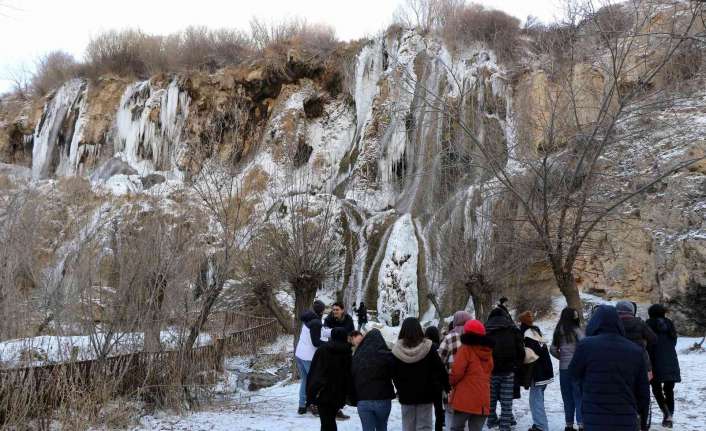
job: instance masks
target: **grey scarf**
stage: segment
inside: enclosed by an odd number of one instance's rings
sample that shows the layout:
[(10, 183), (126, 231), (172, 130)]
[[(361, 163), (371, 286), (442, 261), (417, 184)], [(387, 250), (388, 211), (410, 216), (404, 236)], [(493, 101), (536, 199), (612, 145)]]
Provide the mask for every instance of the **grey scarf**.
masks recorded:
[(425, 358), (431, 349), (432, 345), (432, 340), (426, 339), (421, 343), (414, 347), (405, 347), (400, 339), (393, 347), (392, 352), (394, 356), (402, 362), (410, 364), (418, 362)]

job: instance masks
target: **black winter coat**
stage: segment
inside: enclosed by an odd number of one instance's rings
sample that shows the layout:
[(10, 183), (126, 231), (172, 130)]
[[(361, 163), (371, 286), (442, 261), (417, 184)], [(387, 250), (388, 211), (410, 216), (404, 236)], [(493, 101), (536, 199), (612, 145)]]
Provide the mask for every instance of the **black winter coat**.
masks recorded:
[(321, 316), (317, 315), (314, 311), (308, 310), (303, 313), (300, 317), (302, 324), (306, 326), (309, 330), (312, 343), (314, 347), (320, 347), (323, 343), (320, 338), (321, 338), (321, 328), (322, 330)]
[(367, 309), (364, 304), (362, 306), (356, 309), (354, 307), (354, 311), (355, 311), (358, 318), (358, 323), (360, 324), (367, 323), (368, 321), (368, 316)]
[(531, 385), (545, 385), (552, 382), (554, 376), (553, 367), (549, 350), (546, 342), (541, 343), (530, 335), (533, 332), (542, 337), (541, 330), (535, 326), (529, 326), (522, 324), (520, 329), (524, 335), (524, 345), (532, 350), (538, 355), (538, 359), (534, 362), (530, 364), (531, 370)]
[(495, 313), (486, 321), (486, 335), (494, 341), (493, 356), (493, 375), (502, 375), (514, 372), (516, 368), (522, 365), (525, 354), (522, 334), (512, 321), (503, 314)]
[(352, 378), (351, 373), (352, 353), (350, 344), (346, 341), (346, 334), (340, 329), (335, 329), (332, 334), (332, 340), (318, 348), (313, 358), (307, 380), (307, 404), (325, 404), (337, 409), (343, 408), (352, 391)]
[(324, 321), (324, 326), (332, 329), (337, 328), (341, 328), (345, 329), (347, 335), (348, 335), (355, 330), (353, 318), (350, 315), (346, 313), (341, 320), (336, 319), (333, 314), (329, 314)]
[(648, 346), (648, 350), (652, 364), (654, 380), (658, 382), (681, 382), (680, 368), (676, 350), (677, 336), (676, 330), (672, 321), (664, 316), (657, 318), (651, 318), (647, 320), (647, 325), (657, 334), (657, 343)]
[(395, 359), (379, 330), (374, 329), (367, 333), (363, 340), (356, 350), (352, 362), (353, 393), (352, 397), (353, 405), (362, 400), (390, 400), (395, 398), (395, 393), (392, 381), (395, 365)]
[(648, 354), (647, 347), (657, 342), (657, 336), (641, 318), (632, 316), (626, 317), (620, 317), (625, 331), (625, 337), (640, 346), (643, 350), (643, 356), (645, 359), (648, 371), (652, 371), (651, 362)]
[(438, 351), (432, 348), (432, 341), (425, 339), (420, 346), (414, 349), (414, 353), (409, 354), (410, 350), (403, 347), (399, 340), (392, 350), (395, 357), (395, 366), (393, 374), (393, 380), (398, 392), (399, 404), (407, 405), (426, 404), (433, 403), (442, 390), (450, 391), (449, 379), (445, 368), (439, 356)]
[(586, 329), (586, 337), (579, 342), (568, 371), (582, 386), (582, 408), (585, 431), (636, 431), (639, 426), (638, 414), (646, 415), (649, 408), (650, 396), (647, 372), (641, 348), (626, 338), (623, 326), (614, 307), (604, 305), (597, 307)]

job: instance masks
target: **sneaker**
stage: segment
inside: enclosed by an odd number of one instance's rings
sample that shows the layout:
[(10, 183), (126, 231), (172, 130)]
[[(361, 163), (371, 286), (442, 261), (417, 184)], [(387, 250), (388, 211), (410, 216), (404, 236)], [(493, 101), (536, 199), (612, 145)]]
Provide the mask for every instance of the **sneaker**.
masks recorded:
[(487, 422), (486, 425), (488, 429), (490, 429), (497, 428), (499, 424), (497, 423), (499, 422)]
[(344, 414), (342, 410), (339, 410), (336, 415), (336, 420), (347, 420), (351, 417), (345, 414)]
[(309, 411), (315, 416), (319, 416), (318, 407), (316, 405), (312, 405), (309, 407)]
[(299, 415), (303, 415), (307, 413), (307, 408), (305, 407), (299, 407), (298, 409), (298, 413)]
[(665, 417), (662, 422), (662, 426), (669, 429), (673, 428), (673, 420), (671, 416), (667, 416), (669, 417)]

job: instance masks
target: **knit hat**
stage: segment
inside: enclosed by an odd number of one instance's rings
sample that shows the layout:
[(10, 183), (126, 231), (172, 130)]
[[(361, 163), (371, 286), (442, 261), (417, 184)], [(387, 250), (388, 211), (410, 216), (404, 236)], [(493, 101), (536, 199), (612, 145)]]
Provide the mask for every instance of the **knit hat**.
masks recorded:
[(485, 327), (481, 321), (473, 319), (468, 321), (464, 325), (464, 333), (471, 333), (476, 335), (480, 335), (484, 336), (486, 334)]
[(462, 329), (466, 322), (472, 319), (472, 316), (468, 312), (464, 311), (458, 311), (454, 313), (453, 320), (454, 331), (460, 334)]
[(617, 302), (615, 307), (619, 315), (626, 315), (635, 316), (636, 312), (635, 307), (633, 303), (628, 301), (623, 300), (618, 302)]
[(313, 310), (317, 315), (322, 316), (324, 312), (325, 308), (325, 304), (321, 301), (320, 300), (316, 300), (313, 304)]
[(533, 316), (531, 311), (525, 311), (518, 316), (519, 321), (527, 326), (533, 326), (534, 322), (533, 320)]

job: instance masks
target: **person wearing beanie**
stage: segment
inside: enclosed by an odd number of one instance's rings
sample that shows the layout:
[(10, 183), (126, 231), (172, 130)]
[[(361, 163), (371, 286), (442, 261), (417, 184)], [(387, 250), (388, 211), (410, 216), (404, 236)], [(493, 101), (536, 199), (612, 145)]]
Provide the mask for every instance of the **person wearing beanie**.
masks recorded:
[(653, 367), (653, 378), (651, 384), (654, 396), (663, 414), (663, 427), (672, 428), (674, 411), (674, 388), (676, 383), (681, 382), (680, 368), (676, 350), (677, 334), (675, 327), (672, 321), (666, 317), (666, 308), (660, 304), (653, 304), (648, 310), (649, 318), (646, 323), (657, 336), (657, 341), (648, 347), (649, 356)]
[[(462, 346), (461, 337), (464, 331), (464, 327), (465, 323), (472, 319), (470, 313), (461, 310), (454, 313), (451, 324), (453, 328), (448, 333), (441, 342), (438, 350), (440, 358), (446, 369), (447, 373), (450, 373), (458, 349)], [(453, 411), (452, 407), (447, 405), (445, 409), (445, 422), (449, 430), (453, 416)]]
[(641, 422), (639, 418), (649, 412), (650, 398), (646, 367), (641, 348), (626, 338), (623, 325), (615, 307), (607, 305), (601, 305), (596, 308), (586, 328), (586, 337), (579, 341), (569, 367), (569, 374), (579, 382), (582, 392), (581, 398), (584, 429), (588, 431), (646, 430), (645, 424)]
[(477, 320), (468, 320), (464, 326), (464, 332), (461, 336), (462, 347), (458, 351), (454, 361), (449, 379), (452, 389), (449, 398), (449, 403), (454, 412), (451, 424), (451, 431), (463, 431), (467, 429), (471, 431), (481, 431), (490, 412), (490, 381), (493, 368), (493, 340), (486, 336), (486, 331), (483, 323)]
[[(644, 360), (648, 374), (648, 380), (652, 380), (652, 367), (647, 348), (657, 342), (657, 336), (643, 320), (636, 316), (637, 312), (637, 306), (632, 302), (623, 300), (616, 303), (616, 310), (625, 330), (625, 337), (640, 347), (643, 353)], [(650, 414), (641, 414), (641, 428), (644, 429), (648, 428)]]
[(544, 338), (541, 331), (534, 323), (532, 312), (526, 311), (517, 316), (521, 323), (520, 329), (523, 334), (525, 347), (531, 349), (538, 358), (538, 359), (531, 364), (529, 403), (533, 421), (533, 425), (530, 431), (549, 431), (549, 425), (544, 402), (544, 393), (546, 388), (553, 380), (553, 368), (547, 342)]
[[(491, 312), (485, 325), (488, 337), (494, 341), (493, 360), (494, 364), (491, 381), (491, 389), (490, 414), (488, 420), (488, 427), (499, 426), (500, 431), (510, 431), (513, 420), (513, 414), (512, 410), (515, 370), (523, 364), (525, 353), (522, 334), (512, 321), (502, 309), (498, 307)], [(501, 412), (499, 419), (496, 411), (498, 402), (500, 402)]]
[(321, 339), (322, 319), (326, 305), (321, 301), (317, 300), (312, 304), (312, 309), (305, 312), (301, 315), (300, 320), (302, 324), (299, 337), (295, 351), (295, 360), (300, 378), (299, 400), (298, 413), (301, 415), (307, 412), (306, 394), (307, 380), (313, 358), (316, 351), (323, 343)]
[(308, 404), (317, 405), (321, 424), (321, 431), (337, 431), (336, 418), (338, 413), (353, 393), (352, 364), (352, 353), (351, 346), (348, 342), (348, 332), (343, 328), (333, 328), (330, 340), (317, 349), (312, 360), (306, 388)]

